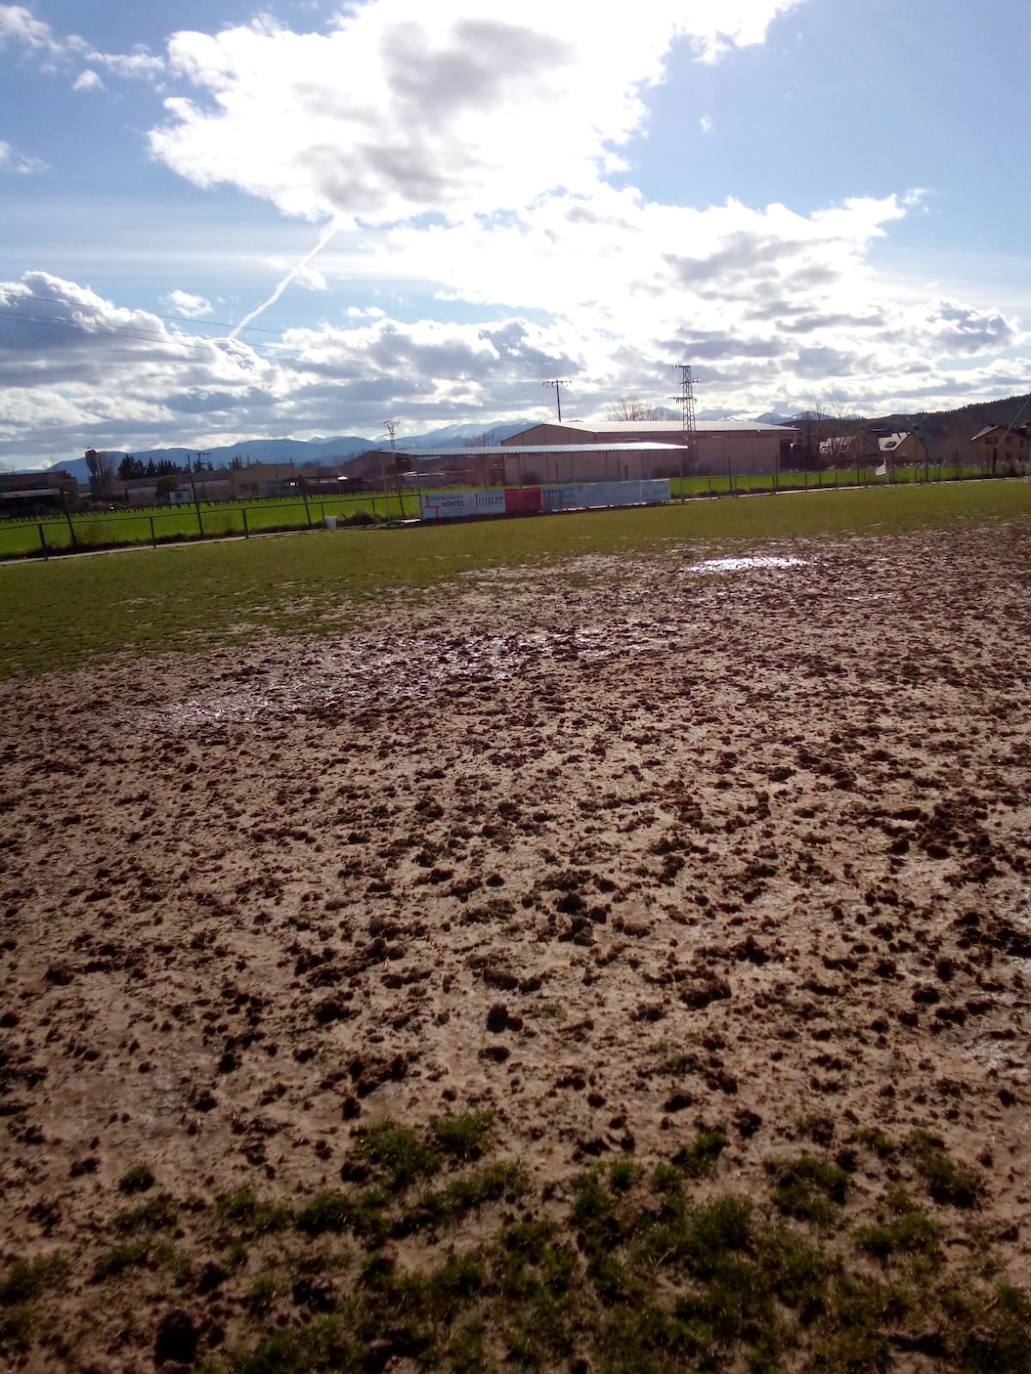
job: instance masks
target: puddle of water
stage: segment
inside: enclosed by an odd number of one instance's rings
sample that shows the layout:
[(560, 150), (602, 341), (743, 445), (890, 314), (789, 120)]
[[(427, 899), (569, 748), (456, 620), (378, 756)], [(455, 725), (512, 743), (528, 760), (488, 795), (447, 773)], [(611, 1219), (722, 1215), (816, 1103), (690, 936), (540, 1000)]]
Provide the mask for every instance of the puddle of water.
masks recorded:
[(728, 573), (758, 569), (783, 569), (808, 565), (808, 560), (789, 556), (760, 556), (727, 557), (710, 559), (689, 567), (688, 571), (698, 573)]

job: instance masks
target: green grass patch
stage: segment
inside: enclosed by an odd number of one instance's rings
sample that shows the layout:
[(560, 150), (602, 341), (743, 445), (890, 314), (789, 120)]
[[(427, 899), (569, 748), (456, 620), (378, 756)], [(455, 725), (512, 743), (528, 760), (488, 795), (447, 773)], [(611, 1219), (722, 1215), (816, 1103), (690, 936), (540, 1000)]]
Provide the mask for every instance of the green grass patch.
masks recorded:
[(707, 1176), (714, 1171), (721, 1155), (727, 1144), (727, 1136), (721, 1129), (703, 1129), (698, 1131), (694, 1140), (675, 1154), (672, 1162), (690, 1178), (695, 1179)]
[(118, 1181), (118, 1190), (124, 1194), (129, 1195), (145, 1192), (154, 1186), (155, 1178), (151, 1170), (146, 1165), (135, 1165), (128, 1168)]
[(896, 1185), (888, 1191), (878, 1224), (858, 1229), (855, 1242), (859, 1248), (881, 1261), (888, 1262), (900, 1256), (919, 1256), (936, 1263), (940, 1257), (939, 1243), (942, 1227), (920, 1211), (904, 1189)]
[(442, 1166), (442, 1152), (424, 1139), (420, 1134), (388, 1118), (361, 1129), (357, 1132), (356, 1140), (358, 1153), (378, 1174), (387, 1188), (393, 1192), (403, 1191), (420, 1179), (434, 1175)]
[(728, 501), (412, 529), (323, 532), (307, 537), (190, 546), (80, 560), (71, 559), (4, 567), (0, 631), (6, 650), (0, 669), (2, 675), (38, 675), (49, 670), (73, 668), (99, 659), (244, 642), (261, 634), (321, 634), (360, 620), (363, 602), (386, 603), (394, 595), (417, 595), (479, 570), (553, 564), (583, 555), (654, 551), (691, 541), (700, 557), (709, 541), (749, 546), (769, 540), (940, 529), (1031, 517), (1031, 484), (1020, 480), (785, 495), (768, 500)]
[(15, 1261), (0, 1277), (0, 1306), (16, 1305), (36, 1298), (46, 1291), (58, 1285), (68, 1273), (69, 1263), (62, 1254), (54, 1254), (31, 1261), (21, 1260)]
[(149, 1234), (173, 1228), (178, 1220), (178, 1208), (174, 1201), (166, 1195), (159, 1195), (136, 1207), (120, 1211), (114, 1216), (112, 1224), (115, 1232), (121, 1235)]
[[(470, 1114), (415, 1130), (387, 1120), (356, 1134), (353, 1164), (379, 1176), (355, 1192), (321, 1192), (291, 1208), (243, 1189), (222, 1199), (207, 1224), (253, 1234), (271, 1214), (278, 1232), (270, 1265), (250, 1276), (237, 1272), (236, 1312), (245, 1334), (235, 1348), (202, 1351), (202, 1374), (345, 1374), (392, 1367), (447, 1371), (590, 1369), (606, 1374), (806, 1370), (851, 1374), (891, 1370), (910, 1349), (964, 1374), (1031, 1374), (1031, 1303), (1018, 1288), (988, 1287), (974, 1270), (956, 1269), (939, 1242), (943, 1233), (898, 1185), (882, 1198), (876, 1224), (853, 1227), (840, 1209), (847, 1196), (847, 1177), (837, 1166), (813, 1155), (767, 1161), (774, 1197), (767, 1204), (697, 1186), (720, 1157), (720, 1132), (703, 1130), (673, 1160), (596, 1165), (572, 1179), (567, 1190), (538, 1195), (518, 1165), (468, 1157), (489, 1147), (490, 1120)], [(200, 1269), (153, 1235), (136, 1235), (99, 1258), (93, 1277), (117, 1279), (125, 1305), (151, 1290), (135, 1273), (162, 1264), (172, 1277)], [(15, 1265), (4, 1279), (9, 1349), (30, 1350), (43, 1328), (48, 1269)], [(818, 1232), (806, 1234), (780, 1212), (823, 1223), (826, 1213), (827, 1203), (839, 1224), (832, 1241)], [(426, 1180), (450, 1161), (467, 1165), (429, 1188)], [(475, 1227), (462, 1225), (488, 1204), (509, 1204), (477, 1219)], [(400, 1243), (417, 1232), (416, 1246)]]
[(293, 1210), (286, 1204), (260, 1199), (253, 1188), (246, 1187), (217, 1199), (216, 1212), (219, 1221), (243, 1235), (256, 1236), (280, 1230), (293, 1219)]
[(972, 1209), (979, 1205), (983, 1186), (979, 1177), (953, 1160), (939, 1143), (925, 1132), (919, 1131), (908, 1136), (906, 1144), (916, 1169), (925, 1182), (931, 1197), (937, 1202), (963, 1209)]
[(803, 1155), (793, 1160), (771, 1159), (765, 1161), (764, 1166), (771, 1181), (774, 1201), (779, 1210), (786, 1215), (823, 1227), (831, 1225), (836, 1219), (839, 1207), (846, 1202), (848, 1189), (848, 1175), (842, 1168), (811, 1155)]
[(494, 1123), (494, 1113), (488, 1109), (432, 1118), (430, 1124), (431, 1134), (436, 1145), (443, 1154), (462, 1161), (473, 1161), (481, 1157), (487, 1145)]
[(898, 1145), (893, 1139), (879, 1129), (863, 1127), (857, 1130), (855, 1138), (859, 1143), (873, 1152), (882, 1160), (889, 1160), (895, 1158), (898, 1152)]
[(349, 1230), (362, 1235), (382, 1234), (385, 1224), (385, 1213), (392, 1200), (388, 1192), (383, 1187), (373, 1187), (351, 1193), (323, 1192), (317, 1194), (296, 1213), (295, 1223), (298, 1230), (312, 1237), (328, 1233), (334, 1234)]
[(511, 1163), (493, 1163), (451, 1181), (442, 1189), (428, 1192), (403, 1214), (395, 1228), (396, 1233), (403, 1234), (429, 1227), (453, 1226), (471, 1212), (480, 1210), (486, 1204), (502, 1200), (514, 1201), (527, 1191), (528, 1182), (523, 1170)]
[(132, 1269), (145, 1266), (151, 1257), (152, 1240), (142, 1237), (110, 1248), (99, 1256), (92, 1270), (92, 1278), (94, 1282), (102, 1282), (108, 1279), (121, 1277)]
[(0, 521), (0, 559), (41, 554), (40, 525), (49, 551), (58, 552), (174, 542), (206, 537), (300, 529), (322, 525), (326, 516), (335, 516), (339, 523), (360, 525), (385, 520), (411, 519), (418, 516), (418, 499), (416, 493), (406, 493), (400, 498), (367, 493), (348, 497), (311, 498), (306, 509), (303, 500), (269, 499), (200, 503), (200, 521), (194, 505), (140, 507), (107, 513), (85, 512), (70, 517), (49, 515), (40, 521), (28, 517)]

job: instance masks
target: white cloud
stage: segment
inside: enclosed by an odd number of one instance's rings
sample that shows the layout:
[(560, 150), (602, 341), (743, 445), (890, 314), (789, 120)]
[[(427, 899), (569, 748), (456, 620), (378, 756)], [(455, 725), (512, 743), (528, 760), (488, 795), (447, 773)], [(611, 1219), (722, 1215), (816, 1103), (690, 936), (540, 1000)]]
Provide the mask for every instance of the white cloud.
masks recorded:
[(191, 319), (207, 317), (213, 313), (213, 306), (205, 297), (177, 289), (170, 292), (161, 299), (175, 313)]
[(47, 170), (48, 164), (41, 159), (21, 154), (8, 142), (0, 141), (0, 173), (6, 172), (21, 175), (29, 175)]
[(17, 43), (36, 52), (52, 53), (60, 50), (60, 43), (56, 39), (50, 26), (36, 19), (28, 8), (23, 6), (3, 4), (0, 8), (0, 47)]
[(699, 118), (699, 124), (702, 132), (706, 134), (711, 133), (714, 127), (714, 123), (710, 114), (706, 113)]
[[(126, 309), (78, 284), (39, 272), (0, 287), (0, 454), (75, 453), (87, 445), (140, 449), (162, 443), (207, 444), (262, 433), (377, 433), (384, 413), (401, 416), (408, 433), (457, 420), (549, 413), (541, 377), (570, 376), (569, 414), (596, 414), (620, 394), (665, 403), (681, 359), (696, 364), (701, 411), (754, 416), (775, 406), (838, 400), (870, 413), (938, 406), (1023, 389), (1027, 360), (1005, 356), (1031, 343), (1015, 316), (940, 287), (917, 294), (878, 275), (876, 245), (903, 219), (925, 209), (926, 192), (851, 198), (811, 213), (735, 199), (709, 206), (662, 204), (607, 180), (646, 121), (645, 99), (678, 39), (712, 63), (737, 46), (763, 41), (772, 19), (802, 0), (644, 0), (635, 8), (592, 11), (529, 0), (516, 11), (507, 0), (365, 0), (325, 33), (296, 33), (267, 20), (213, 34), (179, 33), (169, 41), (167, 61), (145, 51), (102, 55), (83, 38), (59, 38), (24, 7), (0, 5), (0, 40), (78, 76), (80, 90), (110, 75), (191, 82), (195, 98), (166, 100), (167, 122), (149, 136), (154, 154), (196, 184), (226, 182), (323, 225), (316, 248), (294, 260), (258, 253), (280, 280), (266, 305), (294, 283), (314, 292), (347, 287), (324, 307), (332, 322), (290, 330), (259, 347), (236, 340), (203, 340), (144, 311)], [(206, 298), (177, 288), (162, 299), (172, 313), (203, 320), (216, 310)], [(0, 171), (32, 170), (32, 160), (0, 143)]]
[(672, 43), (678, 38), (693, 44), (699, 56), (713, 62), (732, 47), (761, 42), (774, 18), (802, 0), (723, 0), (718, 9), (703, 0), (655, 0), (591, 10), (546, 0), (524, 0), (517, 11), (505, 0), (374, 0), (342, 15), (330, 33), (297, 33), (266, 19), (211, 35), (182, 31), (168, 40), (169, 67), (196, 87), (201, 99), (166, 99), (168, 122), (149, 135), (153, 154), (202, 187), (227, 182), (273, 202), (285, 213), (314, 219), (353, 216), (365, 223), (384, 223), (427, 212), (464, 216), (485, 208), (522, 207), (555, 188), (589, 191), (618, 163), (618, 150), (645, 122), (643, 91), (661, 80)]
[(71, 456), (88, 445), (135, 450), (161, 445), (209, 445), (261, 434), (378, 433), (383, 414), (398, 414), (409, 434), (458, 420), (549, 414), (540, 378), (559, 375), (574, 379), (563, 400), (570, 416), (596, 415), (621, 394), (663, 403), (675, 385), (672, 363), (683, 356), (695, 362), (701, 411), (755, 416), (779, 403), (800, 407), (838, 400), (866, 413), (933, 408), (1024, 390), (1031, 358), (991, 356), (1000, 345), (1030, 342), (1005, 316), (936, 300), (922, 308), (849, 297), (859, 286), (846, 269), (835, 282), (769, 308), (679, 295), (654, 319), (646, 314), (616, 331), (587, 325), (574, 311), (543, 322), (501, 308), (486, 322), (399, 321), (377, 307), (351, 310), (346, 324), (290, 329), (261, 353), (242, 341), (199, 339), (145, 311), (126, 309), (73, 282), (35, 272), (16, 283), (0, 283), (0, 457)]
[(104, 89), (103, 79), (93, 69), (85, 69), (76, 79), (73, 85), (73, 90), (77, 92), (91, 91)]
[[(36, 19), (27, 7), (0, 3), (0, 48), (18, 45), (31, 54), (45, 61), (45, 69), (52, 71), (73, 61), (83, 61), (104, 66), (121, 77), (154, 80), (165, 71), (164, 60), (150, 53), (145, 45), (137, 45), (130, 54), (112, 54), (98, 50), (87, 40), (75, 34), (60, 37), (48, 23)], [(95, 84), (80, 87), (77, 81), (74, 89), (96, 89)], [(80, 80), (96, 73), (83, 73)]]

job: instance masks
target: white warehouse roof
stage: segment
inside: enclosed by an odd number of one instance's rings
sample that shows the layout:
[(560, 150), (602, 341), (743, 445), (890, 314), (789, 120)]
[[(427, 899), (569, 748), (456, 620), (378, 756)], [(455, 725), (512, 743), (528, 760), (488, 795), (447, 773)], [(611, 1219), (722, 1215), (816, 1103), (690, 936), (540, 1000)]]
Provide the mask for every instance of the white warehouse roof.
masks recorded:
[(520, 454), (533, 455), (561, 453), (579, 454), (592, 453), (661, 452), (678, 451), (684, 446), (673, 443), (639, 441), (585, 444), (556, 444), (523, 446), (511, 445), (477, 446), (458, 448), (431, 448), (384, 450), (396, 452), (400, 456), (412, 458), (424, 458), (485, 456), (496, 455), (500, 456)]
[[(595, 420), (568, 422), (569, 427), (589, 429), (596, 432), (627, 433), (644, 431), (658, 433), (681, 433), (683, 429), (681, 420), (628, 420), (614, 421), (600, 418)], [(697, 420), (695, 427), (697, 433), (725, 433), (735, 432), (750, 433), (781, 433), (788, 435), (796, 432), (795, 427), (765, 424), (753, 421), (731, 420)]]

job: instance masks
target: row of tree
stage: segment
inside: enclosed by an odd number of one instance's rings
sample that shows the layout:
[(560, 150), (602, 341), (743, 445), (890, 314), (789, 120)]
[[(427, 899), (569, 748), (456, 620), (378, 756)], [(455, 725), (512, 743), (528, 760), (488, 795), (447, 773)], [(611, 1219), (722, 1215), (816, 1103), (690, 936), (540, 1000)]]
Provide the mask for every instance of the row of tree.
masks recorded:
[(122, 460), (117, 469), (117, 475), (120, 480), (128, 480), (146, 477), (156, 477), (169, 475), (186, 470), (172, 460), (166, 459), (161, 459), (156, 462), (152, 458), (145, 462), (130, 455), (126, 455)]

